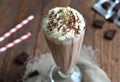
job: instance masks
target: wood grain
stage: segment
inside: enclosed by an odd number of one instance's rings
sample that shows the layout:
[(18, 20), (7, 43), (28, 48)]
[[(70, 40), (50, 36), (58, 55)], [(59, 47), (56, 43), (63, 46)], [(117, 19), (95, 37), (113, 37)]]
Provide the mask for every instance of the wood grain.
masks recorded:
[[(16, 65), (13, 61), (14, 61), (15, 57), (21, 53), (24, 52), (30, 55), (30, 58), (32, 58), (45, 53), (50, 52), (50, 51), (46, 43), (43, 33), (41, 29), (43, 18), (47, 13), (48, 10), (55, 7), (60, 6), (70, 6), (76, 9), (80, 12), (82, 13), (85, 18), (86, 22), (86, 32), (84, 40), (84, 44), (88, 46), (92, 46), (93, 48), (96, 52), (96, 58), (99, 66), (105, 71), (112, 81), (113, 82), (120, 82), (120, 43), (119, 45), (120, 40), (119, 35), (120, 37), (120, 29), (114, 24), (106, 21), (103, 17), (96, 13), (92, 10), (92, 5), (98, 0), (8, 0), (0, 0), (0, 36), (2, 35), (9, 30), (14, 26), (20, 22), (28, 16), (32, 14), (36, 15), (35, 16), (35, 19), (26, 25), (21, 29), (7, 39), (3, 42), (0, 43), (0, 47), (1, 47), (17, 38), (22, 35), (28, 32), (30, 32), (32, 33), (32, 37), (27, 40), (26, 40), (18, 45), (17, 45), (10, 49), (0, 55), (0, 81), (3, 80), (3, 82), (16, 82), (16, 79), (18, 79), (22, 76), (20, 74), (23, 72), (25, 65), (21, 66)], [(110, 29), (116, 29), (117, 31), (117, 33), (112, 41), (107, 40), (103, 38), (105, 31), (109, 30)], [(92, 25), (93, 21), (97, 19), (99, 19), (104, 21), (105, 23), (103, 28), (102, 29), (94, 28)]]
[[(25, 66), (21, 67), (23, 66), (20, 67), (14, 64), (13, 62), (16, 56), (20, 53), (24, 52), (28, 54), (33, 57), (34, 49), (34, 48), (36, 44), (36, 38), (38, 33), (39, 27), (40, 13), (41, 5), (38, 3), (42, 3), (42, 0), (40, 2), (40, 0), (28, 2), (29, 1), (23, 0), (25, 1), (22, 1), (20, 8), (18, 8), (15, 10), (19, 9), (17, 16), (15, 21), (19, 22), (21, 21), (31, 14), (34, 14), (36, 18), (35, 18), (33, 22), (31, 22), (28, 24), (24, 26), (25, 27), (21, 29), (17, 32), (17, 36), (15, 33), (13, 36), (13, 38), (17, 38), (17, 37), (22, 35), (26, 33), (26, 32), (30, 32), (32, 33), (32, 37), (28, 40), (25, 40), (27, 41), (21, 43), (21, 44), (14, 46), (16, 47), (11, 48), (11, 51), (8, 53), (7, 53), (9, 56), (8, 61), (6, 65), (6, 69), (4, 70), (6, 70), (4, 76), (5, 74), (4, 81), (7, 82), (13, 82), (18, 78), (17, 75), (15, 75), (18, 74), (19, 74), (24, 67)], [(13, 73), (12, 69), (13, 70), (15, 70), (13, 71), (17, 73), (15, 74)], [(25, 45), (23, 46), (20, 45)]]
[[(20, 6), (16, 4), (21, 2), (18, 1), (14, 2), (11, 0), (9, 1), (5, 0), (4, 0), (0, 3), (2, 3), (0, 6), (1, 6), (0, 9), (1, 10), (0, 13), (1, 13), (0, 18), (1, 18), (0, 23), (0, 31), (1, 35), (5, 33), (7, 31), (12, 28), (15, 23), (16, 22), (12, 22), (15, 21), (16, 15), (17, 15), (16, 11), (10, 12), (15, 9), (18, 10), (16, 9)], [(0, 59), (1, 60), (0, 63), (2, 63), (0, 66), (0, 78), (2, 78), (2, 80), (5, 76), (6, 69), (8, 58), (9, 60), (9, 54), (6, 54), (10, 52), (10, 48), (8, 51), (3, 53), (3, 54), (0, 55), (1, 56)], [(10, 40), (11, 42), (12, 37), (10, 37), (10, 38), (5, 40), (5, 41), (0, 44), (2, 46), (9, 42)]]

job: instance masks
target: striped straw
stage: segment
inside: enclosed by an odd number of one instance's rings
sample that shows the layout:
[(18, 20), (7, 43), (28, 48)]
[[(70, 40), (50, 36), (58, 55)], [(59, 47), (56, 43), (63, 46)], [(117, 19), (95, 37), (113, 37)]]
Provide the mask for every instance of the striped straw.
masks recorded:
[(2, 36), (0, 38), (0, 42), (1, 42), (14, 33), (19, 29), (25, 25), (26, 24), (33, 19), (35, 18), (33, 17), (35, 16), (31, 15), (30, 16), (17, 25), (9, 31)]
[(5, 46), (1, 48), (0, 49), (0, 53), (1, 53), (14, 46), (15, 45), (28, 38), (31, 36), (31, 33), (28, 33), (24, 35), (10, 43)]

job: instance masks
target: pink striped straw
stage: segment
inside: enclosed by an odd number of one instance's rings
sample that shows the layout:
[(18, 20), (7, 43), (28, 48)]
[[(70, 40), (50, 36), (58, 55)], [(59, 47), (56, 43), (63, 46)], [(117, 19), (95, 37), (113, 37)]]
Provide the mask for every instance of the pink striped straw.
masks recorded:
[(9, 31), (2, 36), (0, 38), (0, 42), (1, 42), (14, 33), (19, 29), (21, 28), (26, 24), (33, 19), (35, 18), (33, 17), (35, 16), (31, 15), (30, 16), (17, 25)]
[(12, 47), (17, 44), (30, 37), (31, 35), (31, 33), (28, 33), (24, 35), (10, 43), (9, 43), (5, 46), (1, 48), (0, 49), (0, 53), (1, 53)]

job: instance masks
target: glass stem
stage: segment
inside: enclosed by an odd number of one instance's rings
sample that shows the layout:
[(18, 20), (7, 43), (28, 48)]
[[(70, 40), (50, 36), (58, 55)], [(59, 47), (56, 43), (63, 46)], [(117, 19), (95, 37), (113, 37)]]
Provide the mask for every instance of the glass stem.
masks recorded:
[(72, 71), (69, 73), (64, 73), (59, 70), (58, 73), (62, 78), (69, 78), (71, 76), (72, 72)]

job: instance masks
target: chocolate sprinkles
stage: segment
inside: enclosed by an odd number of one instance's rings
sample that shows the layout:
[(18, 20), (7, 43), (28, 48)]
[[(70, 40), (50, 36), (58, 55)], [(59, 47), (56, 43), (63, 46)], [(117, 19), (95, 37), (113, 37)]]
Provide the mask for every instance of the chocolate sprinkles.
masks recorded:
[[(48, 28), (50, 32), (51, 30), (52, 32), (53, 28), (57, 28), (58, 30), (56, 31), (60, 31), (60, 29), (62, 26), (63, 34), (65, 34), (72, 29), (76, 30), (75, 31), (75, 35), (78, 34), (80, 34), (80, 26), (78, 26), (80, 25), (76, 26), (76, 22), (80, 23), (80, 21), (81, 21), (77, 15), (77, 13), (75, 13), (75, 16), (72, 10), (66, 9), (67, 10), (62, 9), (60, 10), (56, 13), (53, 11), (51, 12), (49, 16), (50, 20), (50, 23), (49, 21), (47, 28)], [(61, 25), (58, 27), (58, 26), (60, 23)], [(76, 14), (77, 17), (75, 17)], [(58, 15), (60, 16), (57, 16)]]

